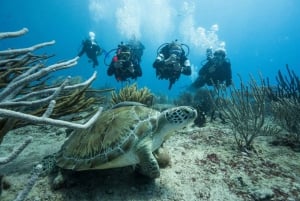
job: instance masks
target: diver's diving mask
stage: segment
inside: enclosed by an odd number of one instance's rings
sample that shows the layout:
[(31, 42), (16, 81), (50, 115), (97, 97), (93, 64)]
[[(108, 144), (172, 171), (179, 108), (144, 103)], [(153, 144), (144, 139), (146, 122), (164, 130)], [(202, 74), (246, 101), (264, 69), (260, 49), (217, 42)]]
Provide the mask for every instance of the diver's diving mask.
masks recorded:
[(170, 52), (169, 50), (170, 55), (174, 54), (175, 55), (178, 57), (181, 57), (182, 51), (181, 49), (175, 48), (177, 49), (173, 48), (175, 49), (170, 49)]
[(128, 61), (130, 59), (130, 55), (131, 55), (129, 51), (124, 52), (126, 51), (119, 53), (118, 58), (121, 60)]

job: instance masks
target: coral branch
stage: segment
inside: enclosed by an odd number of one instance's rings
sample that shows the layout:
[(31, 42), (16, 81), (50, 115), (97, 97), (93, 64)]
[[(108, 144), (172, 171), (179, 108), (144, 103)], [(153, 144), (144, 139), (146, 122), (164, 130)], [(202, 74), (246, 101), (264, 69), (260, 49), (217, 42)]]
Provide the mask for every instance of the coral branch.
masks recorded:
[(12, 152), (9, 156), (2, 158), (0, 158), (0, 165), (6, 164), (15, 159), (25, 148), (32, 140), (32, 137), (28, 137), (23, 143)]
[(53, 100), (49, 102), (51, 103), (49, 104), (47, 109), (44, 113), (42, 117), (45, 118), (47, 117), (48, 118), (52, 113), (54, 109), (56, 102), (57, 101)]
[[(28, 99), (33, 97), (42, 96), (42, 95), (52, 93), (58, 89), (60, 87), (52, 87), (54, 88), (45, 89), (41, 91), (32, 92), (28, 94), (24, 95), (21, 97), (17, 97), (16, 99), (12, 99), (11, 102), (20, 102), (25, 99)], [(89, 86), (96, 78), (97, 74), (96, 70), (91, 77), (87, 80), (85, 82), (73, 85), (65, 86), (64, 89), (67, 90), (71, 90), (76, 89), (80, 87), (84, 87)], [(3, 104), (5, 103), (0, 103), (0, 107)], [(6, 104), (11, 104), (7, 102), (6, 102)]]
[(66, 86), (65, 89), (68, 90), (76, 89), (76, 88), (88, 86), (96, 79), (97, 74), (96, 70), (91, 77), (87, 80), (85, 82), (69, 86)]
[[(25, 106), (42, 105), (44, 103), (48, 103), (52, 100), (53, 100), (57, 97), (68, 82), (69, 82), (70, 78), (69, 76), (59, 87), (55, 88), (55, 91), (51, 94), (53, 95), (48, 96), (48, 97), (37, 100), (32, 101), (28, 101), (12, 100), (8, 101), (0, 102), (0, 108), (3, 107), (8, 107)], [(47, 92), (48, 94), (50, 93), (48, 92)], [(1, 117), (1, 113), (0, 115)]]
[[(27, 48), (11, 49), (0, 51), (0, 145), (5, 135), (16, 126), (23, 126), (28, 122), (32, 124), (42, 124), (63, 127), (74, 129), (86, 129), (92, 126), (101, 114), (103, 108), (100, 106), (96, 112), (93, 105), (97, 99), (93, 97), (85, 97), (85, 93), (96, 78), (97, 73), (95, 71), (89, 79), (82, 83), (71, 84), (71, 77), (66, 78), (63, 82), (52, 84), (46, 82), (51, 78), (50, 75), (53, 72), (68, 68), (76, 65), (79, 58), (78, 56), (72, 59), (47, 66), (44, 61), (52, 56), (44, 55), (33, 55), (32, 51), (51, 45), (55, 44), (55, 40), (48, 42), (40, 43)], [(19, 194), (15, 200), (22, 201), (25, 199), (37, 180), (43, 167), (39, 165), (34, 168), (31, 177), (27, 185)], [(10, 154), (9, 156), (0, 158), (0, 165), (8, 163), (18, 156), (27, 145), (31, 142), (32, 138), (30, 137)], [(69, 118), (70, 121), (62, 120), (66, 115), (71, 116), (79, 112), (77, 111), (93, 111), (88, 113), (88, 116), (94, 115), (88, 121), (82, 118), (78, 118), (87, 122), (83, 124), (72, 122), (73, 118)], [(29, 31), (25, 28), (15, 32), (0, 33), (0, 39), (21, 36)]]
[[(91, 109), (91, 105), (96, 101), (96, 98), (85, 98), (85, 92), (96, 78), (98, 72), (94, 72), (90, 78), (84, 82), (70, 85), (70, 77), (60, 84), (54, 84), (50, 85), (46, 82), (49, 78), (51, 73), (57, 71), (71, 67), (77, 64), (78, 56), (72, 59), (47, 66), (46, 67), (42, 61), (50, 57), (48, 56), (36, 56), (31, 53), (38, 49), (49, 45), (53, 45), (55, 41), (40, 43), (31, 47), (19, 49), (0, 51), (1, 74), (0, 79), (0, 144), (5, 134), (17, 124), (20, 124), (20, 120), (31, 123), (46, 124), (57, 126), (64, 126), (69, 128), (78, 129), (86, 128), (91, 125), (100, 114), (103, 108), (98, 109), (98, 112), (84, 125), (51, 118), (52, 115), (59, 119), (65, 115), (70, 115), (87, 108)], [(16, 32), (0, 33), (0, 38), (5, 38), (16, 37), (24, 34), (29, 30), (23, 29)], [(96, 112), (94, 109), (92, 109), (89, 116)], [(22, 125), (27, 124), (22, 122)]]
[(71, 122), (60, 120), (53, 119), (46, 117), (39, 117), (32, 115), (5, 109), (1, 109), (0, 107), (0, 115), (1, 117), (12, 118), (18, 119), (33, 123), (40, 124), (52, 125), (54, 126), (65, 127), (75, 129), (85, 129), (91, 126), (100, 115), (103, 109), (104, 108), (100, 107), (97, 112), (89, 121), (84, 124), (71, 123)]
[(35, 73), (30, 74), (31, 72), (30, 68), (26, 73), (23, 74), (22, 78), (18, 78), (18, 79), (14, 81), (14, 79), (0, 94), (0, 102), (11, 97), (13, 93), (13, 95), (14, 95), (20, 91), (22, 87), (23, 87), (34, 80), (39, 78), (49, 73), (76, 65), (79, 57), (75, 57), (75, 58), (65, 62), (63, 62), (49, 66), (49, 67), (41, 69), (41, 70)]
[(24, 189), (19, 193), (17, 197), (14, 201), (21, 201), (25, 200), (25, 199), (28, 195), (34, 185), (39, 177), (42, 171), (43, 167), (41, 164), (37, 164), (39, 165), (36, 165), (28, 182)]
[(273, 87), (268, 84), (268, 96), (271, 100), (271, 104), (272, 112), (276, 120), (289, 134), (287, 137), (290, 144), (300, 144), (300, 78), (296, 75), (294, 71), (289, 69), (288, 65), (286, 65), (286, 68), (288, 76), (284, 76), (279, 69), (276, 79), (277, 81), (277, 87)]
[(24, 28), (18, 31), (12, 32), (10, 32), (0, 33), (0, 39), (9, 38), (16, 37), (26, 34), (29, 30), (26, 28)]
[(2, 51), (0, 51), (0, 56), (10, 55), (15, 54), (22, 54), (34, 51), (41, 48), (55, 44), (55, 42), (53, 39), (52, 41), (41, 43), (27, 48), (17, 49), (13, 49)]
[(230, 122), (233, 128), (235, 140), (240, 150), (243, 151), (251, 150), (254, 138), (255, 138), (261, 134), (264, 123), (265, 115), (265, 102), (266, 92), (265, 87), (263, 81), (261, 86), (259, 87), (253, 77), (251, 77), (249, 87), (244, 84), (240, 76), (240, 87), (239, 91), (233, 84), (230, 90), (230, 94), (226, 94), (226, 89), (221, 88), (221, 96), (218, 101), (219, 101), (217, 106), (226, 119)]

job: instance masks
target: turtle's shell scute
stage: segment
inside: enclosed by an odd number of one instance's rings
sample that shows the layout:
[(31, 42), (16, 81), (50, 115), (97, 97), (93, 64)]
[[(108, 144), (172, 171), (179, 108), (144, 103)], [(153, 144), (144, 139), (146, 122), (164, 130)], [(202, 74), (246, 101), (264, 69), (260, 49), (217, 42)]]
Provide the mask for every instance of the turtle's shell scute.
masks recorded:
[[(73, 133), (65, 143), (57, 156), (57, 166), (67, 169), (81, 170), (94, 169), (101, 169), (113, 167), (122, 166), (124, 162), (122, 161), (129, 161), (126, 163), (134, 162), (133, 158), (118, 161), (118, 157), (122, 156), (126, 157), (126, 153), (129, 153), (137, 142), (139, 140), (145, 136), (151, 134), (154, 129), (155, 131), (157, 124), (157, 118), (160, 113), (158, 111), (142, 106), (124, 106), (105, 111), (101, 115), (93, 126), (87, 130), (78, 130)], [(130, 158), (132, 155), (128, 155)], [(108, 164), (105, 166), (102, 164)]]

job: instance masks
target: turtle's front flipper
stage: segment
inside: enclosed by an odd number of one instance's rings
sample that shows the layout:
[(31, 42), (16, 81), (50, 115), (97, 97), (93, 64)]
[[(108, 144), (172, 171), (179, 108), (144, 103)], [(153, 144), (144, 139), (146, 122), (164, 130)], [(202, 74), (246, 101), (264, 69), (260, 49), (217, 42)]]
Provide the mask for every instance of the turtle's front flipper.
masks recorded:
[(139, 172), (142, 174), (154, 179), (154, 178), (158, 178), (160, 175), (159, 165), (158, 164), (151, 150), (151, 143), (147, 140), (145, 139), (140, 142), (137, 148), (137, 154), (140, 160), (139, 167)]
[(52, 188), (56, 190), (60, 188), (65, 184), (66, 180), (65, 174), (64, 176), (61, 171), (62, 170), (60, 170), (57, 175), (54, 179), (52, 184)]

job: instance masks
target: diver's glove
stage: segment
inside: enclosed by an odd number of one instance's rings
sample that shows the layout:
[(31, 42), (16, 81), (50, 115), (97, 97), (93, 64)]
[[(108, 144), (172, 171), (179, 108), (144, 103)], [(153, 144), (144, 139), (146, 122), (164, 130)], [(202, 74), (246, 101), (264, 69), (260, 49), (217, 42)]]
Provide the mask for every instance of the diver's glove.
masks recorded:
[(156, 60), (157, 63), (163, 62), (164, 60), (164, 55), (160, 53), (157, 57)]
[(133, 64), (130, 64), (128, 67), (128, 71), (133, 74), (135, 72)]
[(100, 47), (100, 50), (96, 52), (96, 56), (100, 56), (102, 53), (102, 49)]
[(173, 63), (172, 62), (174, 71), (182, 73), (181, 72), (183, 71), (183, 67), (181, 66), (179, 62), (175, 62), (177, 63)]

